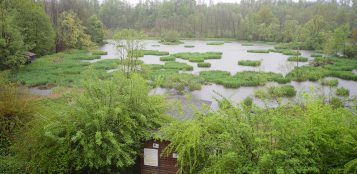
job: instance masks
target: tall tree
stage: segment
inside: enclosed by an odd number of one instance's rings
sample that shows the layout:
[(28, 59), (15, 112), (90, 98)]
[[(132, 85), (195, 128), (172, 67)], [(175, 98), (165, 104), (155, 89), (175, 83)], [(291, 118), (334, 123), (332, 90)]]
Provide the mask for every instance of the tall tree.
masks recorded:
[(103, 41), (104, 35), (103, 24), (98, 18), (96, 15), (94, 15), (90, 17), (88, 27), (88, 33), (91, 37), (91, 39), (93, 42), (100, 43)]
[(60, 19), (57, 37), (57, 50), (61, 50), (69, 48), (82, 48), (89, 47), (93, 45), (91, 41), (91, 39), (89, 35), (85, 33), (85, 28), (75, 14), (71, 12), (63, 12), (60, 17)]

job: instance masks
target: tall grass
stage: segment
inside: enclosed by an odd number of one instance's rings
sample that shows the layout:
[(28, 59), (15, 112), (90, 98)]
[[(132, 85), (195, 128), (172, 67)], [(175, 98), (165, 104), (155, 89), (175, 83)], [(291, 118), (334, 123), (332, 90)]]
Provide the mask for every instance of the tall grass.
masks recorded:
[(263, 89), (256, 91), (255, 96), (262, 99), (268, 99), (284, 97), (293, 97), (296, 95), (296, 91), (294, 87), (295, 86), (289, 85), (283, 85), (281, 86), (271, 86), (264, 89)]
[(296, 56), (292, 56), (294, 57), (290, 57), (289, 56), (288, 61), (301, 62), (307, 62), (308, 60), (308, 58), (304, 57)]
[(206, 68), (211, 67), (211, 64), (208, 62), (202, 62), (197, 64), (198, 67), (202, 67)]
[(224, 45), (224, 42), (216, 41), (214, 42), (208, 42), (207, 45)]
[(248, 53), (269, 53), (269, 50), (247, 50)]

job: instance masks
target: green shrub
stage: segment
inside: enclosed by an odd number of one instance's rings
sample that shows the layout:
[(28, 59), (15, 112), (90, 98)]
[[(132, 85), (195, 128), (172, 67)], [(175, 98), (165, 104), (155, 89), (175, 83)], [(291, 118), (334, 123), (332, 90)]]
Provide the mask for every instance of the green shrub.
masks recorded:
[(177, 59), (173, 56), (172, 55), (168, 56), (160, 57), (160, 61), (174, 61)]
[(192, 45), (184, 45), (185, 48), (194, 48), (196, 46)]
[(179, 33), (175, 31), (167, 31), (163, 33), (162, 38), (160, 41), (161, 44), (168, 45), (176, 45), (181, 44), (184, 43), (179, 40), (180, 36), (180, 33)]
[(252, 53), (269, 53), (269, 50), (247, 50), (247, 52)]
[(301, 62), (307, 62), (308, 60), (309, 59), (305, 57), (295, 56), (294, 57), (290, 57), (289, 56), (288, 61)]
[(342, 87), (338, 88), (336, 90), (336, 95), (341, 96), (349, 96), (349, 92), (351, 92), (347, 89)]
[(246, 60), (240, 60), (242, 61), (238, 61), (239, 66), (240, 65), (247, 66), (260, 66), (261, 65), (261, 61)]
[(322, 79), (320, 84), (323, 86), (325, 86), (336, 87), (338, 84), (338, 80), (335, 79), (331, 80), (327, 80), (323, 79), (323, 81)]
[(208, 62), (201, 62), (196, 65), (199, 67), (211, 67), (211, 64)]
[(224, 42), (217, 41), (215, 42), (208, 42), (207, 45), (224, 45)]

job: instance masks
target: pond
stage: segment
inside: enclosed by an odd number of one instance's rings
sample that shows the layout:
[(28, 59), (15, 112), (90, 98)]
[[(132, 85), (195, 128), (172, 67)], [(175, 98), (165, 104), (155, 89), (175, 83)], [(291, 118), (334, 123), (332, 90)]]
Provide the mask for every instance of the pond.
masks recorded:
[[(252, 46), (244, 46), (238, 42), (225, 43), (224, 45), (207, 45), (207, 41), (196, 41), (186, 40), (184, 44), (178, 45), (163, 45), (155, 40), (147, 40), (144, 44), (144, 49), (151, 50), (167, 51), (171, 54), (182, 52), (205, 52), (214, 51), (223, 53), (221, 59), (210, 59), (204, 61), (211, 63), (211, 68), (201, 68), (197, 67), (197, 63), (190, 62), (182, 59), (176, 59), (177, 62), (184, 62), (194, 67), (194, 70), (189, 72), (197, 75), (200, 71), (215, 70), (219, 70), (228, 71), (232, 74), (243, 71), (254, 71), (273, 72), (280, 73), (284, 75), (293, 69), (296, 64), (286, 61), (290, 56), (277, 53), (248, 53), (247, 50), (262, 50), (273, 49), (275, 45), (271, 45), (262, 43), (256, 43)], [(224, 97), (229, 99), (236, 103), (238, 103), (249, 96), (254, 96), (256, 91), (264, 87), (265, 86), (251, 87), (242, 87), (235, 89), (226, 88), (220, 85), (213, 84), (209, 85), (203, 85), (201, 89), (191, 92), (191, 95), (195, 98), (208, 101), (212, 101), (212, 107), (215, 108), (219, 105), (215, 102), (215, 98), (219, 98)], [(334, 92), (336, 88), (321, 86), (319, 82), (312, 82), (308, 81), (302, 82), (296, 82), (295, 81), (288, 83), (295, 87), (297, 93), (309, 92), (314, 94), (329, 95)], [(338, 87), (343, 87), (350, 90), (350, 97), (357, 95), (357, 82), (339, 79)], [(103, 59), (110, 59), (118, 57), (118, 53), (114, 45), (109, 43), (103, 46), (101, 49), (109, 53), (101, 58)], [(146, 64), (163, 64), (166, 62), (160, 61), (160, 56), (145, 55), (141, 60)], [(238, 65), (238, 60), (258, 60), (262, 61), (261, 66), (257, 67), (242, 66)], [(169, 93), (173, 94), (175, 90), (159, 88), (155, 88), (152, 93), (160, 94)], [(313, 59), (310, 51), (301, 51), (303, 57), (307, 57), (310, 61)], [(299, 66), (307, 65), (309, 62), (299, 62)], [(193, 45), (196, 47), (190, 48), (185, 48), (184, 45)], [(273, 85), (279, 85), (276, 83), (267, 83), (266, 86)], [(262, 102), (257, 99), (253, 99), (258, 103)], [(325, 78), (329, 80), (334, 78)]]

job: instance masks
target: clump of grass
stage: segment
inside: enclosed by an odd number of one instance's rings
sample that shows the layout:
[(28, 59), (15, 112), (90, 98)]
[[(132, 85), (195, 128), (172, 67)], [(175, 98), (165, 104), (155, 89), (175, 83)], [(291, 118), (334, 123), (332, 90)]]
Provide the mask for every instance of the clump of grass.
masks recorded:
[(179, 45), (185, 43), (179, 40), (175, 41), (171, 41), (161, 40), (160, 43), (164, 45)]
[(99, 50), (95, 50), (97, 51), (93, 51), (92, 54), (93, 55), (107, 55), (107, 52), (105, 51)]
[(258, 90), (255, 94), (256, 97), (258, 98), (265, 99), (269, 99), (283, 97), (293, 97), (296, 95), (296, 91), (294, 87), (295, 86), (289, 85), (284, 85), (282, 86), (272, 86), (268, 87), (265, 89)]
[(144, 56), (145, 55), (153, 55), (160, 56), (169, 55), (169, 52), (164, 51), (152, 50), (142, 50)]
[(290, 57), (289, 56), (288, 61), (301, 62), (307, 62), (308, 60), (308, 58), (304, 57), (296, 56), (292, 56), (294, 57)]
[(289, 46), (286, 44), (279, 44), (273, 47), (277, 50), (289, 49)]
[(160, 57), (160, 61), (175, 61), (176, 59), (176, 57), (169, 55), (171, 56), (168, 56)]
[(200, 76), (208, 82), (210, 82), (222, 85), (228, 88), (237, 88), (241, 86), (257, 86), (264, 85), (269, 81), (273, 81), (286, 83), (290, 80), (286, 79), (280, 74), (269, 72), (261, 72), (249, 71), (239, 72), (232, 76), (231, 76), (229, 72), (225, 71), (217, 71), (213, 70), (211, 71), (204, 71), (200, 72)]
[(130, 56), (135, 57), (144, 57), (142, 56), (147, 55), (162, 56), (169, 55), (169, 52), (154, 50), (133, 50), (135, 51), (131, 51), (127, 54)]
[(153, 45), (151, 46), (153, 47), (160, 47), (160, 45), (155, 44)]
[(255, 66), (253, 67), (260, 66), (261, 65), (261, 61), (246, 60), (245, 60), (238, 61), (238, 64), (244, 66)]
[(323, 55), (321, 54), (313, 53), (315, 54), (311, 54), (311, 57), (323, 57)]
[(211, 67), (211, 64), (207, 62), (200, 62), (202, 63), (198, 63), (197, 66), (200, 67), (205, 67), (203, 68)]
[(336, 91), (336, 95), (341, 96), (349, 96), (349, 90), (345, 88), (341, 87), (339, 88), (337, 88)]
[(224, 45), (224, 42), (216, 41), (214, 42), (208, 42), (207, 45)]
[(207, 59), (220, 59), (222, 55), (222, 53), (220, 52), (208, 52), (204, 53), (194, 52), (181, 52), (183, 53), (177, 53), (172, 55), (176, 57), (177, 58), (179, 58), (191, 61), (192, 62), (202, 62)]
[(269, 50), (247, 50), (248, 53), (269, 53)]
[(291, 71), (287, 74), (287, 78), (288, 78), (295, 81), (308, 81), (306, 80), (312, 81), (316, 81), (326, 76), (326, 72), (328, 72), (324, 69), (319, 67), (306, 66), (302, 66), (300, 67), (296, 67)]
[(192, 71), (193, 69), (193, 67), (185, 63), (177, 62), (166, 62), (164, 66), (163, 67), (163, 68), (168, 69), (174, 69), (179, 70)]
[(336, 87), (338, 84), (338, 80), (334, 79), (332, 80), (321, 80), (320, 84), (323, 86), (325, 86)]
[(290, 50), (283, 50), (281, 53), (285, 55), (292, 55), (297, 56), (302, 54), (298, 51)]
[(184, 45), (185, 48), (194, 48), (196, 46), (192, 45)]

